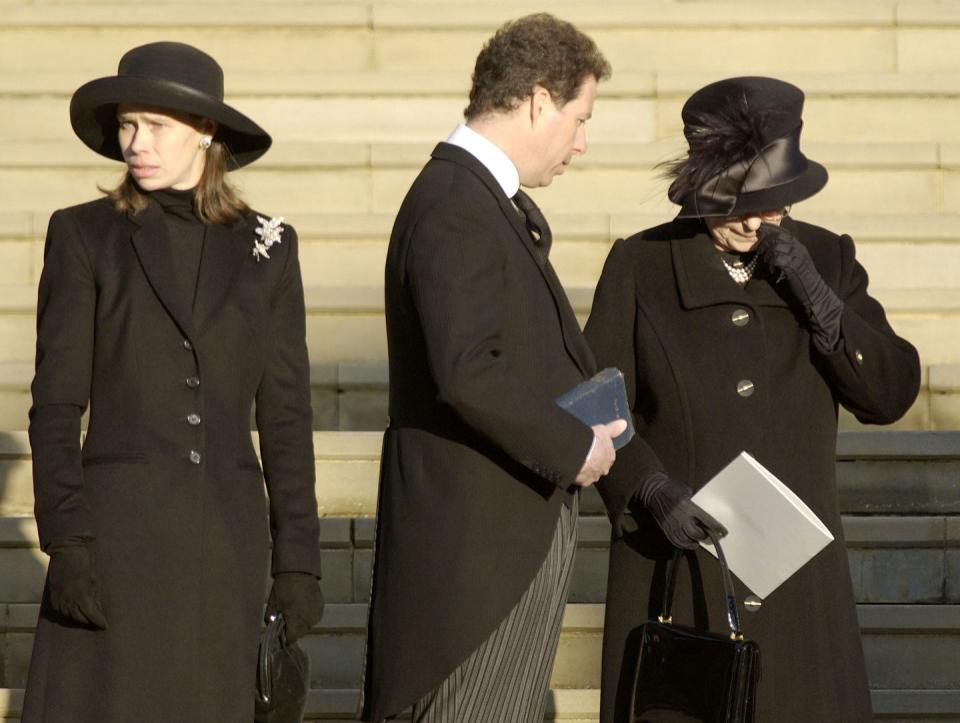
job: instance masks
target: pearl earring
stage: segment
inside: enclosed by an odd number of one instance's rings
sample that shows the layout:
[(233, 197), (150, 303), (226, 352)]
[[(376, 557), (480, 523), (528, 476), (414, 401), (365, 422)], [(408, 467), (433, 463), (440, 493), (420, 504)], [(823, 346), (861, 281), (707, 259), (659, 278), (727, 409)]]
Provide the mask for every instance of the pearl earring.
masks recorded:
[(205, 151), (211, 147), (212, 141), (211, 137), (205, 136), (200, 139), (199, 146), (200, 148)]

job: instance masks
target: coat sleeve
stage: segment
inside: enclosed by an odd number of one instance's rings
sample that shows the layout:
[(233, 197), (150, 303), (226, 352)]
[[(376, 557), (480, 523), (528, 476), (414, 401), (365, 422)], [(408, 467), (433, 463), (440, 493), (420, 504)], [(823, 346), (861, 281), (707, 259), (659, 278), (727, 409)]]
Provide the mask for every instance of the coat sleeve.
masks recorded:
[(261, 457), (269, 499), (271, 532), (273, 541), (272, 573), (301, 572), (320, 576), (319, 525), (316, 497), (309, 366), (306, 342), (306, 326), (304, 296), (298, 256), (296, 231), (287, 225), (282, 243), (286, 248), (285, 266), (272, 300), (268, 344), (270, 352), (256, 395), (256, 422), (259, 433)]
[(642, 437), (644, 422), (637, 413), (637, 344), (643, 343), (636, 335), (637, 303), (633, 262), (627, 250), (627, 242), (621, 239), (615, 243), (606, 261), (596, 289), (591, 312), (585, 328), (585, 335), (597, 361), (598, 368), (615, 367), (623, 372), (629, 405), (634, 411), (634, 425), (638, 432), (628, 444), (618, 451), (616, 460), (609, 474), (596, 484), (615, 529), (619, 529), (621, 518), (642, 483), (656, 472), (664, 472), (664, 466), (654, 451)]
[(920, 367), (918, 353), (910, 343), (895, 334), (888, 322), (883, 308), (868, 292), (868, 274), (856, 259), (854, 243), (848, 235), (840, 236), (841, 267), (838, 294), (845, 304), (842, 316), (840, 342), (833, 352), (821, 355), (826, 367), (826, 372), (839, 402), (863, 423), (886, 424), (896, 421), (906, 412), (917, 397), (920, 383)]
[(428, 211), (412, 231), (405, 267), (407, 279), (422, 327), (430, 369), (441, 401), (450, 406), (468, 426), (480, 433), (516, 461), (565, 490), (573, 482), (585, 461), (593, 440), (592, 429), (558, 407), (552, 397), (525, 383), (512, 368), (515, 358), (502, 335), (511, 310), (506, 307), (504, 289), (507, 258), (504, 242), (481, 208), (444, 204), (443, 208)]
[(45, 550), (52, 542), (72, 538), (93, 538), (96, 533), (83, 489), (80, 436), (81, 417), (89, 401), (94, 351), (96, 292), (93, 267), (75, 218), (65, 211), (58, 211), (50, 218), (44, 252), (44, 263), (39, 285), (37, 311), (37, 337), (35, 373), (31, 388), (32, 404), (29, 415), (29, 434), (32, 452), (35, 510), (41, 546)]

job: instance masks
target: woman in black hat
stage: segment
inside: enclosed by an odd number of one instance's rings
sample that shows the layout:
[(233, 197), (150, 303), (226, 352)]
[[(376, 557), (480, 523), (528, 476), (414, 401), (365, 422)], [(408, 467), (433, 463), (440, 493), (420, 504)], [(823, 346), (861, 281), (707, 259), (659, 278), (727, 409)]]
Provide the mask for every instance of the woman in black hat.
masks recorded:
[[(744, 449), (802, 498), (837, 539), (741, 619), (746, 637), (758, 641), (763, 659), (756, 720), (763, 723), (860, 722), (873, 719), (839, 510), (834, 467), (838, 402), (866, 423), (893, 423), (910, 407), (918, 391), (920, 372), (917, 351), (890, 328), (881, 305), (867, 294), (867, 274), (857, 261), (852, 239), (791, 218), (789, 207), (821, 190), (828, 174), (799, 151), (803, 92), (779, 80), (753, 77), (721, 80), (696, 92), (682, 108), (689, 153), (671, 166), (670, 199), (682, 207), (673, 221), (616, 242), (605, 265), (585, 332), (600, 366), (624, 370), (639, 437), (621, 450), (609, 477), (598, 485), (615, 528), (611, 547), (603, 655), (601, 722), (627, 721), (637, 640), (629, 633), (661, 610), (666, 565), (677, 547), (689, 550), (690, 576), (681, 567), (673, 618), (680, 623), (726, 631), (718, 565), (698, 544), (709, 526), (722, 533), (720, 525), (689, 499), (691, 495)], [(749, 591), (738, 583), (737, 599), (741, 607)]]
[[(268, 149), (272, 140), (258, 125), (223, 102), (223, 75), (214, 58), (180, 43), (156, 43), (132, 49), (121, 60), (117, 76), (93, 80), (74, 93), (70, 110), (74, 131), (94, 151), (127, 164), (125, 179), (102, 199), (55, 212), (50, 220), (39, 292), (37, 354), (29, 432), (33, 453), (36, 514), (41, 546), (51, 556), (23, 707), (23, 723), (91, 723), (252, 721), (257, 645), (268, 572), (274, 577), (267, 612), (284, 611), (289, 640), (302, 635), (322, 614), (305, 316), (295, 231), (281, 219), (254, 214), (226, 182), (226, 172), (253, 162)], [(262, 470), (251, 443), (250, 414), (255, 401)], [(85, 443), (80, 444), (80, 417), (90, 407)]]

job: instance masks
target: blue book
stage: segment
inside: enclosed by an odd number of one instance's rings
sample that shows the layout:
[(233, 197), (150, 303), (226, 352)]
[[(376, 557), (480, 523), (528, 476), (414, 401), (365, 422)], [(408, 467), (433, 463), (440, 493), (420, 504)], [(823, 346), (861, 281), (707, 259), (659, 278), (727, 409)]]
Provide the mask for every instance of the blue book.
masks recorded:
[(635, 432), (632, 422), (632, 416), (629, 406), (622, 372), (615, 368), (607, 368), (557, 398), (556, 403), (562, 408), (589, 426), (609, 423), (622, 418), (628, 423), (625, 431), (613, 439), (614, 449), (620, 449), (631, 440)]

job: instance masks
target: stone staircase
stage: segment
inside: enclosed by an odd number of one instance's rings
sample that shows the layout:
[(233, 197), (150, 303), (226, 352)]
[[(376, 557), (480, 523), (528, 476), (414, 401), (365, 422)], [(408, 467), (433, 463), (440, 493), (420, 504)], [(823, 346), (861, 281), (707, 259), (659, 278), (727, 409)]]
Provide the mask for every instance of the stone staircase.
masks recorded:
[[(957, 720), (960, 716), (960, 466), (960, 433), (904, 432), (842, 433), (839, 439), (837, 464), (846, 538), (877, 720)], [(309, 718), (349, 720), (357, 701), (369, 591), (380, 434), (369, 432), (316, 433), (317, 496), (321, 503), (324, 592), (329, 604), (323, 621), (304, 642), (313, 660)], [(0, 601), (0, 716), (17, 719), (47, 558), (37, 548), (36, 528), (31, 516), (30, 459), (25, 433), (0, 433)], [(553, 679), (549, 718), (590, 721), (596, 719), (609, 527), (595, 492), (584, 496), (577, 561)]]
[[(71, 92), (84, 81), (112, 73), (121, 54), (132, 46), (161, 39), (185, 40), (211, 52), (226, 68), (228, 101), (269, 128), (276, 142), (268, 156), (234, 177), (256, 209), (284, 217), (298, 229), (307, 299), (320, 505), (328, 613), (307, 641), (315, 675), (307, 718), (346, 722), (356, 707), (370, 571), (380, 440), (386, 412), (386, 350), (383, 324), (382, 267), (392, 219), (402, 195), (433, 147), (460, 119), (475, 55), (488, 35), (507, 18), (543, 9), (575, 22), (592, 35), (614, 65), (588, 128), (589, 149), (554, 186), (533, 192), (555, 231), (552, 259), (581, 319), (585, 319), (606, 253), (614, 239), (669, 219), (672, 209), (655, 166), (679, 153), (681, 102), (700, 85), (731, 74), (770, 74), (795, 82), (806, 91), (804, 149), (828, 168), (832, 177), (824, 192), (792, 209), (795, 216), (851, 235), (893, 326), (920, 348), (924, 374), (920, 399), (893, 431), (869, 431), (842, 415), (838, 454), (841, 505), (878, 721), (960, 720), (960, 436), (960, 415), (960, 47), (960, 3), (917, 0), (800, 1), (678, 0), (504, 2), (500, 0), (304, 0), (209, 2), (110, 0), (0, 0), (0, 374), (0, 719), (17, 720), (46, 560), (37, 548), (26, 427), (34, 342), (34, 310), (46, 222), (53, 209), (94, 198), (96, 185), (114, 184), (120, 168), (89, 152), (74, 138), (66, 115)], [(594, 493), (585, 497), (574, 589), (567, 611), (546, 717), (573, 723), (595, 722), (609, 529)]]

